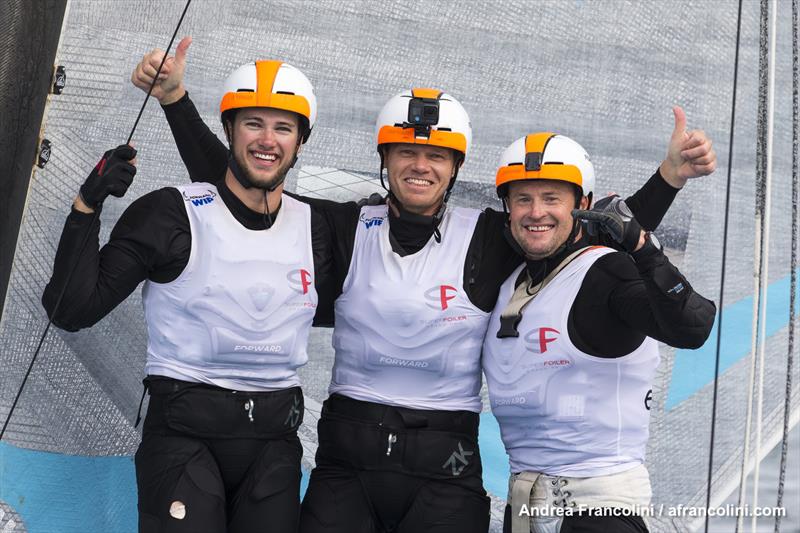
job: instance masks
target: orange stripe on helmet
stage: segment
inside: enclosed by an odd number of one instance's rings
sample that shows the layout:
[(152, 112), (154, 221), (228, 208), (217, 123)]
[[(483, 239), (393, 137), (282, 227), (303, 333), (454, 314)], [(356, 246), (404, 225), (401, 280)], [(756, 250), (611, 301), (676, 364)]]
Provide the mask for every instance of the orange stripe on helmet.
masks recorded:
[[(574, 184), (582, 188), (583, 181), (580, 169), (574, 165), (555, 163), (542, 163), (538, 170), (526, 170), (524, 160), (518, 164), (509, 165), (499, 168), (496, 175), (496, 189), (511, 182), (518, 181), (541, 179), (564, 181)], [(556, 134), (549, 132), (542, 132), (526, 136), (525, 143), (525, 155), (536, 153), (544, 154), (547, 143)]]
[(385, 144), (394, 143), (422, 144), (452, 149), (466, 154), (466, 147), (467, 143), (466, 138), (462, 133), (447, 131), (443, 131), (432, 129), (429, 138), (415, 136), (413, 127), (407, 128), (403, 128), (395, 126), (384, 126), (379, 130), (378, 139), (378, 146)]
[(255, 62), (256, 68), (256, 74), (257, 86), (256, 97), (257, 107), (274, 107), (271, 103), (272, 92), (276, 76), (282, 62), (275, 60), (260, 60)]
[(549, 132), (542, 132), (538, 133), (530, 134), (526, 136), (525, 147), (526, 154), (531, 153), (544, 153), (545, 147), (550, 138), (551, 138), (556, 134)]
[(537, 171), (525, 171), (524, 164), (518, 164), (502, 167), (497, 171), (496, 180), (496, 187), (500, 187), (508, 183), (515, 181), (533, 180), (536, 179), (566, 181), (582, 187), (582, 176), (580, 170), (575, 165), (554, 164), (550, 163), (541, 165), (541, 170)]
[(420, 98), (437, 99), (443, 94), (443, 91), (437, 89), (429, 88), (413, 88), (411, 91), (412, 97), (416, 98)]
[(311, 112), (309, 103), (304, 96), (289, 94), (276, 94), (272, 92), (276, 77), (283, 62), (276, 60), (261, 60), (255, 62), (256, 68), (256, 92), (229, 92), (224, 95), (220, 104), (220, 112), (235, 109), (251, 107), (261, 107), (285, 110), (299, 114), (311, 120)]

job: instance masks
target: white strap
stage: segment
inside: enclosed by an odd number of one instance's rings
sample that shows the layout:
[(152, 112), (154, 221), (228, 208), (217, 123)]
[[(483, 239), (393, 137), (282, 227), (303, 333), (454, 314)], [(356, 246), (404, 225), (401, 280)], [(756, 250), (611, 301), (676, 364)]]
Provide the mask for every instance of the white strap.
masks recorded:
[(512, 482), (510, 490), (511, 522), (511, 533), (530, 533), (531, 528), (529, 512), (524, 514), (520, 512), (525, 504), (526, 508), (530, 505), (531, 493), (536, 482), (541, 474), (537, 472), (522, 472), (512, 476)]

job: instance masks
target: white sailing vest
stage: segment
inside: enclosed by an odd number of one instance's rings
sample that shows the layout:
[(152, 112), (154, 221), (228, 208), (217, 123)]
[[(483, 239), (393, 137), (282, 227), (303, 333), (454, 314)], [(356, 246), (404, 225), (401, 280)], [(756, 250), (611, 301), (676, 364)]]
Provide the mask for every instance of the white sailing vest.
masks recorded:
[(580, 352), (568, 337), (568, 315), (588, 269), (597, 259), (614, 250), (597, 247), (585, 252), (570, 263), (525, 308), (518, 329), (520, 337), (497, 339), (501, 316), (513, 293), (515, 282), (524, 266), (519, 267), (504, 283), (489, 324), (483, 351), (483, 368), (487, 381), (491, 408), (498, 421), (512, 472), (530, 471), (559, 476), (590, 477), (622, 472), (643, 463), (649, 432), (649, 408), (652, 382), (659, 359), (657, 342), (649, 337), (633, 352), (617, 359), (596, 357)]
[(143, 290), (143, 303), (148, 330), (146, 373), (244, 391), (276, 390), (299, 385), (296, 369), (307, 362), (307, 338), (317, 303), (317, 294), (312, 280), (313, 268), (309, 206), (283, 194), (281, 208), (270, 230), (248, 230), (237, 221), (220, 198), (215, 186), (205, 183), (177, 187), (184, 198), (191, 230), (191, 251), (187, 265), (176, 280), (163, 284), (147, 281)]
[(431, 239), (419, 252), (403, 257), (393, 252), (389, 239), (388, 206), (363, 206), (360, 215), (353, 255), (342, 293), (335, 303), (335, 327), (333, 337), (335, 359), (329, 392), (342, 394), (355, 399), (420, 409), (481, 411), (480, 353), (489, 315), (472, 304), (464, 290), (463, 272), (468, 248), (480, 213), (476, 209), (448, 208), (440, 226), (442, 243)]

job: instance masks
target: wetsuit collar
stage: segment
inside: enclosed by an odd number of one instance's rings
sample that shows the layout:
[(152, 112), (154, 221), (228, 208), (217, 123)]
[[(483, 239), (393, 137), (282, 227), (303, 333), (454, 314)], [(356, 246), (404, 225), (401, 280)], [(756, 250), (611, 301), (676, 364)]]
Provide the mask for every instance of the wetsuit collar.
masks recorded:
[(252, 230), (260, 230), (269, 228), (276, 218), (280, 210), (281, 205), (268, 217), (263, 213), (252, 210), (245, 205), (228, 187), (224, 179), (216, 183), (219, 194), (225, 204), (236, 220), (246, 228)]
[(531, 278), (532, 284), (536, 284), (542, 281), (554, 268), (558, 267), (565, 258), (578, 249), (590, 245), (585, 234), (577, 240), (566, 246), (561, 247), (556, 254), (540, 260), (526, 259), (526, 266)]
[(435, 216), (419, 215), (405, 210), (396, 199), (390, 199), (388, 213), (390, 233), (393, 238), (395, 244), (400, 246), (401, 250), (394, 250), (401, 255), (407, 255), (415, 253), (423, 248), (437, 229), (440, 219)]

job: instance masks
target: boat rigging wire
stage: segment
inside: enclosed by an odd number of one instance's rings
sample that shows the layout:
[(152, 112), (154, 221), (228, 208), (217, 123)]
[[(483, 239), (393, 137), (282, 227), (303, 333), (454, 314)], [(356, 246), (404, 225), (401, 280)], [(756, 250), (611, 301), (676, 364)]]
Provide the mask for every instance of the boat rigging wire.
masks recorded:
[[(41, 336), (15, 397), (0, 431), (0, 442), (3, 437), (29, 377), (39, 354), (44, 341), (65, 294), (70, 281), (78, 263), (77, 257), (75, 262), (69, 270), (62, 289), (51, 312), (46, 326)], [(160, 73), (167, 58), (167, 54), (165, 53), (150, 86), (125, 144), (130, 144), (135, 131)], [(100, 211), (96, 208), (80, 246), (77, 256), (81, 255), (92, 233), (92, 229), (98, 221)], [(192, 0), (187, 0), (185, 6), (166, 49), (167, 52), (171, 49)]]

